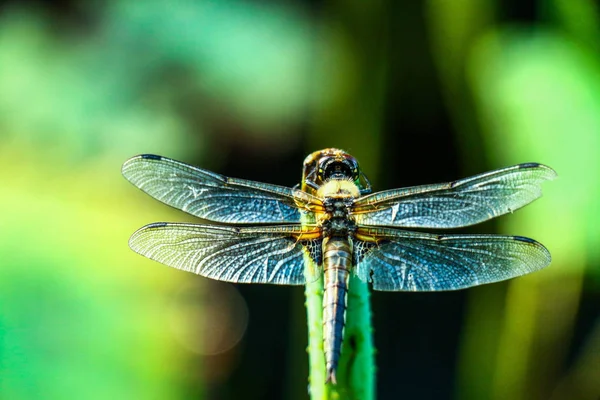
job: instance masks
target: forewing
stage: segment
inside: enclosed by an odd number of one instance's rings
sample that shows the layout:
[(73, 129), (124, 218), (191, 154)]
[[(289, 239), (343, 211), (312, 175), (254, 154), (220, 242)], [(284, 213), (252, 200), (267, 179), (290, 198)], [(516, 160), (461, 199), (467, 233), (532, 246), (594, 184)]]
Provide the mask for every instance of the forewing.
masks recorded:
[[(191, 272), (220, 281), (246, 283), (264, 283), (288, 285), (300, 285), (306, 282), (304, 267), (304, 257), (310, 257), (316, 265), (321, 265), (321, 248), (319, 239), (302, 240), (303, 228), (296, 226), (284, 226), (249, 228), (241, 228), (190, 224), (156, 223), (141, 228), (131, 236), (129, 244), (132, 249), (142, 255), (172, 267)], [(309, 281), (317, 279), (321, 271), (306, 272)]]
[(540, 184), (556, 177), (555, 171), (545, 165), (534, 163), (526, 163), (490, 172), (449, 183), (419, 186), (380, 192), (362, 197), (355, 202), (352, 212), (357, 223), (365, 225), (429, 228), (452, 228), (468, 226), (514, 211), (539, 198), (542, 194)]
[(364, 235), (379, 239), (379, 243), (356, 241), (354, 248), (354, 256), (357, 263), (357, 275), (364, 281), (371, 281), (375, 290), (390, 291), (437, 291), (461, 289), (483, 284), (501, 281), (536, 271), (549, 265), (551, 258), (550, 254), (544, 246), (532, 239), (516, 236), (484, 235), (437, 235), (403, 231), (387, 228), (371, 228), (364, 232)]
[(122, 172), (126, 179), (145, 192), (166, 204), (203, 219), (224, 223), (299, 223), (303, 213), (311, 221), (312, 211), (320, 208), (321, 202), (315, 197), (301, 191), (274, 185), (227, 177), (164, 157), (152, 155), (141, 155), (132, 158), (125, 162), (122, 168)]

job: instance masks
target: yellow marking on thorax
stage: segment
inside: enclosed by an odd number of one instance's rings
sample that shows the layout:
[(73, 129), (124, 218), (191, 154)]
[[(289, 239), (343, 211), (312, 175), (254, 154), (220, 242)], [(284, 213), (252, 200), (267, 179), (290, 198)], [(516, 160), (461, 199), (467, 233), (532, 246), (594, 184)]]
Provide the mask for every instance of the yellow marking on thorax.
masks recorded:
[(360, 196), (360, 191), (357, 185), (353, 182), (349, 180), (337, 179), (333, 179), (324, 183), (318, 190), (317, 195), (321, 198), (327, 198), (325, 197), (334, 198), (356, 198)]

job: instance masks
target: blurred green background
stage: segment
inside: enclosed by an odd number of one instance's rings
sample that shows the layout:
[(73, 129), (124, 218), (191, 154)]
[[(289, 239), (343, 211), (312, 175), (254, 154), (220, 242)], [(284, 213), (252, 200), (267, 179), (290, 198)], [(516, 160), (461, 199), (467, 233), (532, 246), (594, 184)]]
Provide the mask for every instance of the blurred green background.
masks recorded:
[(508, 282), (448, 294), (373, 293), (378, 399), (598, 400), (600, 393), (600, 18), (598, 4), (590, 0), (491, 1), (408, 1), (247, 0), (46, 2), (0, 0), (0, 399), (307, 399), (307, 364), (304, 302), (302, 288), (222, 284), (168, 268), (134, 254), (127, 246), (128, 235), (143, 224), (159, 221), (193, 221), (191, 217), (162, 205), (127, 183), (120, 175), (121, 163), (139, 152), (160, 154), (232, 176), (291, 186), (299, 182), (303, 156), (325, 146), (341, 147), (356, 156), (377, 190), (445, 181), (530, 160), (552, 166), (560, 178), (544, 185), (544, 198), (512, 215), (463, 231), (485, 233), (499, 232), (533, 237), (549, 247), (554, 260), (547, 270)]

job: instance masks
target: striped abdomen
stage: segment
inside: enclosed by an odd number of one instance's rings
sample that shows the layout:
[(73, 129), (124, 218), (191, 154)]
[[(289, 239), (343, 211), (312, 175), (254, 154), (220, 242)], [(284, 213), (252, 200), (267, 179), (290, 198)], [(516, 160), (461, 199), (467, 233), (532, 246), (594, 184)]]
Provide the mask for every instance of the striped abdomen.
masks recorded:
[(325, 240), (323, 246), (324, 287), (323, 304), (323, 326), (324, 348), (327, 372), (326, 382), (336, 383), (336, 372), (341, 352), (347, 302), (347, 294), (350, 270), (352, 266), (352, 253), (350, 244), (346, 238), (331, 237)]

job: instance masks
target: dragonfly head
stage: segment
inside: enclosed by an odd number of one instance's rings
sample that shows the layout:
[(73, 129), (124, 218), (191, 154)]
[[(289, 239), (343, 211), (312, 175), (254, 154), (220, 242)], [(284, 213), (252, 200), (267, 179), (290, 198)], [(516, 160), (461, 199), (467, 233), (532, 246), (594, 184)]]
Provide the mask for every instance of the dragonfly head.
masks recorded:
[(304, 190), (315, 191), (326, 182), (333, 179), (353, 181), (358, 187), (362, 194), (372, 191), (369, 181), (360, 169), (358, 162), (354, 157), (342, 150), (331, 148), (322, 150), (311, 153), (304, 161), (303, 176), (302, 186)]

